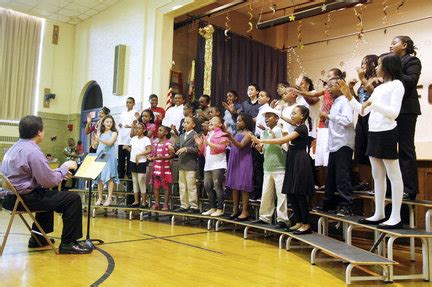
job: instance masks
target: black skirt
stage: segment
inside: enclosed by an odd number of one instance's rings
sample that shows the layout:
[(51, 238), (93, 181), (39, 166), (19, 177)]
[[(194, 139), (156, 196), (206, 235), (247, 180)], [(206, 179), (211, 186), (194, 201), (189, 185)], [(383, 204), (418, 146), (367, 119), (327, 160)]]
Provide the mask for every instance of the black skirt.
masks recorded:
[(130, 161), (130, 171), (134, 173), (146, 173), (147, 163), (148, 162), (140, 163), (136, 164), (136, 163)]
[(398, 132), (396, 127), (392, 130), (379, 132), (374, 132), (368, 131), (368, 143), (366, 153), (366, 155), (377, 158), (384, 159), (398, 159)]
[(286, 166), (285, 175), (283, 183), (282, 194), (302, 194), (309, 197), (313, 195), (314, 191), (314, 184), (313, 171), (310, 157), (305, 148), (296, 148), (292, 146), (289, 146), (286, 161)]

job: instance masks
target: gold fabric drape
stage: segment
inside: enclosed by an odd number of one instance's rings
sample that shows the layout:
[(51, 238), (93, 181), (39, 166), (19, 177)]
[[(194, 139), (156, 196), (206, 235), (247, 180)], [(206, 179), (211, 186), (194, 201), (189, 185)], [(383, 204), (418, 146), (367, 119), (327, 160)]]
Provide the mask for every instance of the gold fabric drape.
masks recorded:
[(204, 39), (205, 37), (205, 44), (204, 65), (204, 69), (203, 90), (203, 94), (211, 95), (211, 84), (212, 64), (213, 42), (213, 36), (214, 30), (213, 26), (209, 24), (209, 25), (199, 29), (199, 33)]
[(0, 108), (0, 119), (17, 120), (26, 115), (31, 114), (35, 104), (35, 90), (37, 83), (37, 72), (40, 44), (42, 32), (43, 20), (39, 18), (0, 8), (0, 99), (1, 103)]

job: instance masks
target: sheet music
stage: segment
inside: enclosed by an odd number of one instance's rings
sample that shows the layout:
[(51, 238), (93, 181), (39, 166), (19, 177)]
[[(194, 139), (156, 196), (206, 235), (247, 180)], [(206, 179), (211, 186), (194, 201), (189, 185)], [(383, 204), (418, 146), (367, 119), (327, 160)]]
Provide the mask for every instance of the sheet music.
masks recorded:
[(109, 156), (105, 153), (102, 153), (97, 156), (96, 154), (88, 154), (85, 158), (77, 172), (75, 173), (74, 177), (77, 178), (87, 179), (91, 179), (93, 180), (97, 178), (102, 171), (106, 164), (107, 160)]

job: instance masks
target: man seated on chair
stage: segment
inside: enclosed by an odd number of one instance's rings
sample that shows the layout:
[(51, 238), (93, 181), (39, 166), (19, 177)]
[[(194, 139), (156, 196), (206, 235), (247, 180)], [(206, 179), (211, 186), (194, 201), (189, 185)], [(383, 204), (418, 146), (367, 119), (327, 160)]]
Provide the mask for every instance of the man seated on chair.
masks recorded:
[[(90, 253), (92, 250), (78, 243), (77, 240), (82, 237), (82, 205), (80, 196), (76, 193), (64, 192), (48, 189), (58, 185), (64, 179), (71, 177), (70, 170), (74, 170), (78, 167), (76, 161), (67, 161), (56, 169), (51, 169), (46, 158), (38, 145), (43, 141), (44, 137), (43, 123), (40, 117), (30, 115), (22, 118), (19, 123), (19, 132), (20, 140), (16, 143), (6, 152), (2, 165), (2, 171), (8, 178), (22, 198), (24, 202), (31, 211), (44, 211), (36, 213), (36, 219), (47, 234), (53, 231), (54, 217), (53, 212), (63, 213), (63, 230), (59, 249), (59, 253), (64, 254), (81, 254)], [(3, 207), (9, 210), (13, 209), (16, 199), (16, 195), (8, 194), (5, 199)], [(35, 239), (31, 237), (28, 244), (29, 248), (39, 247)], [(41, 236), (37, 235), (43, 246), (50, 244)], [(38, 231), (37, 227), (33, 223), (32, 230)]]

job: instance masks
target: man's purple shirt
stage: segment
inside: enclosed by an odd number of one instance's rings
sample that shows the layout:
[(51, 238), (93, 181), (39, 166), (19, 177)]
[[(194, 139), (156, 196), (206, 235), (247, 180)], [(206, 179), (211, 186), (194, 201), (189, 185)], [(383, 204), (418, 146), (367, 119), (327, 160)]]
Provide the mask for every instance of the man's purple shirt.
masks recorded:
[(49, 166), (46, 158), (37, 144), (33, 140), (21, 139), (9, 149), (4, 156), (2, 164), (2, 171), (8, 178), (13, 185), (20, 194), (26, 194), (39, 187), (50, 188), (57, 186), (68, 172), (68, 168), (64, 164), (58, 168), (53, 170)]

